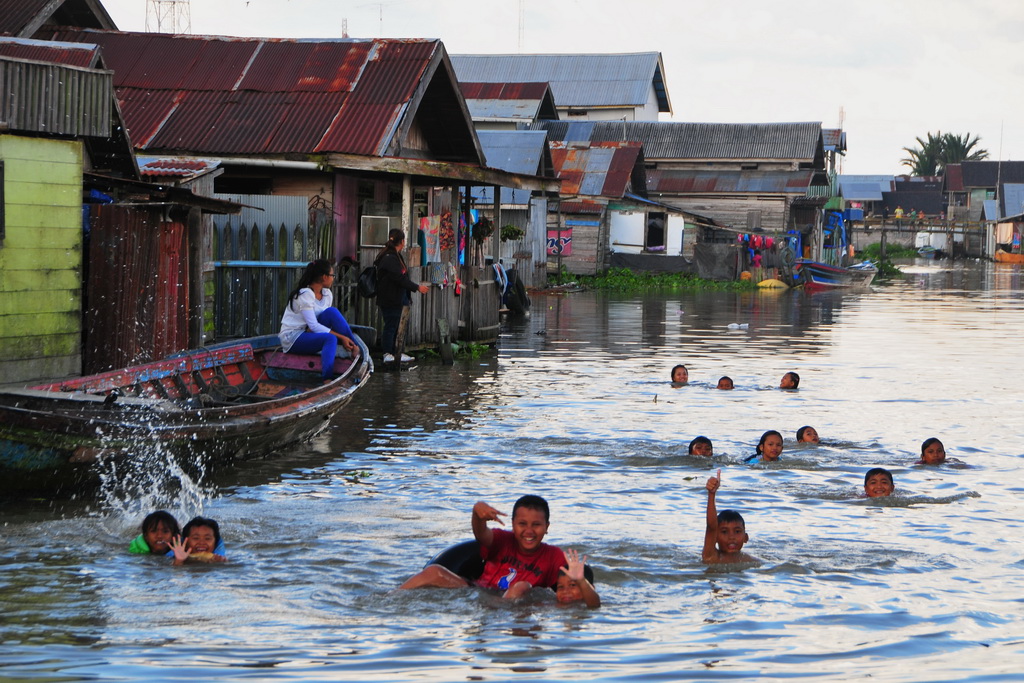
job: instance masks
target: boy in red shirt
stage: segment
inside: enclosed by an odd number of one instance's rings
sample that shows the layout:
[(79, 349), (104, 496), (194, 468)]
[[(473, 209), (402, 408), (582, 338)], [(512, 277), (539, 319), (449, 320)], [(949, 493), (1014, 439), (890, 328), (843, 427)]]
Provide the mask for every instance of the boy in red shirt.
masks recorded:
[[(475, 538), (479, 542), (481, 556), (485, 562), (483, 572), (474, 584), (479, 587), (501, 590), (505, 599), (518, 599), (534, 587), (550, 588), (556, 585), (562, 567), (568, 566), (562, 549), (542, 542), (549, 528), (549, 507), (545, 499), (535, 495), (525, 495), (515, 502), (512, 515), (512, 530), (493, 529), (487, 525), (492, 520), (504, 524), (501, 518), (507, 515), (480, 500), (474, 505), (471, 522)], [(433, 563), (401, 585), (401, 590), (427, 586), (442, 587), (467, 587), (471, 582), (440, 565)]]

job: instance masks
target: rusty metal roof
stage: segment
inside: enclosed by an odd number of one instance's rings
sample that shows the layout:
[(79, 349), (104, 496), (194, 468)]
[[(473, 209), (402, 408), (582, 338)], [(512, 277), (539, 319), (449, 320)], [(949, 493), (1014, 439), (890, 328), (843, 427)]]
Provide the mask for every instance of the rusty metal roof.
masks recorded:
[(221, 162), (190, 158), (137, 157), (140, 173), (144, 178), (159, 177), (170, 177), (188, 179), (213, 171), (220, 166)]
[(474, 121), (517, 121), (558, 120), (558, 114), (550, 87), (547, 83), (460, 83), (460, 87)]
[(87, 68), (102, 68), (99, 48), (95, 45), (91, 44), (72, 42), (58, 42), (9, 37), (0, 37), (0, 56), (10, 57)]
[(45, 25), (115, 29), (115, 25), (99, 0), (0, 0), (0, 35), (16, 36), (28, 38), (35, 37), (38, 30)]
[(614, 198), (622, 198), (629, 190), (643, 195), (643, 157), (640, 142), (551, 142), (551, 156), (558, 177), (562, 182), (561, 194), (565, 196), (584, 195)]
[(816, 172), (810, 170), (792, 171), (735, 171), (647, 170), (647, 189), (650, 194), (713, 194), (726, 193), (805, 194)]
[(547, 130), (551, 139), (571, 141), (590, 140), (635, 140), (643, 143), (645, 157), (649, 160), (691, 160), (695, 159), (724, 160), (789, 160), (811, 162), (820, 167), (824, 167), (821, 123), (776, 123), (754, 124), (652, 122), (539, 122), (536, 127)]
[[(422, 95), (421, 81), (446, 73), (442, 63), (447, 59), (443, 46), (438, 40), (297, 40), (195, 36), (96, 31), (57, 31), (52, 35), (57, 40), (93, 42), (101, 46), (107, 66), (115, 71), (115, 83), (125, 120), (137, 148), (152, 153), (211, 155), (280, 155), (345, 154), (384, 156), (396, 147), (399, 132), (411, 127), (406, 117), (416, 115), (417, 97), (431, 97), (431, 87)], [(470, 129), (460, 147), (449, 155), (457, 160), (476, 160), (480, 154)], [(432, 133), (428, 122), (424, 122), (425, 136)], [(457, 91), (447, 97), (458, 101)]]

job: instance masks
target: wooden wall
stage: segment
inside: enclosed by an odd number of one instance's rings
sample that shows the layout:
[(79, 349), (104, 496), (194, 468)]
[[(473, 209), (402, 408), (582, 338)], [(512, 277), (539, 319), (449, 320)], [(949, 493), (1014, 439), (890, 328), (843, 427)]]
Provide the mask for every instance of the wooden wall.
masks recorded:
[(0, 160), (3, 164), (3, 213), (6, 229), (0, 252), (0, 384), (75, 374), (81, 372), (82, 294), (82, 186), (83, 150), (81, 142), (52, 140), (0, 134)]

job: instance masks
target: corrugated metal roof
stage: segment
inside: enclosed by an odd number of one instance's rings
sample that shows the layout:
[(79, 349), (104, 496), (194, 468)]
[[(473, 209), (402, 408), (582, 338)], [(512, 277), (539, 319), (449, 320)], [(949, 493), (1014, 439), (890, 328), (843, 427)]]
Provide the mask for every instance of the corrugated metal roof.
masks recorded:
[(220, 166), (220, 162), (189, 158), (137, 157), (140, 173), (144, 177), (166, 177), (191, 178), (214, 170)]
[(268, 155), (330, 153), (382, 156), (386, 152), (423, 78), (444, 58), (443, 46), (436, 40), (296, 40), (216, 37), (94, 31), (59, 31), (53, 36), (59, 40), (95, 42), (101, 46), (106, 64), (115, 71), (115, 82), (125, 119), (137, 147), (145, 150), (217, 155)]
[(45, 24), (112, 29), (117, 28), (99, 0), (0, 0), (0, 35), (32, 37), (36, 29)]
[(948, 192), (962, 192), (964, 188), (961, 166), (958, 162), (958, 164), (948, 164), (944, 170), (944, 189)]
[(96, 68), (101, 66), (100, 52), (98, 46), (85, 43), (44, 41), (29, 39), (0, 37), (0, 56), (7, 56), (19, 59), (33, 60), (87, 68)]
[(1024, 182), (1024, 161), (965, 161), (960, 164), (964, 188), (995, 188), (998, 183), (1003, 182), (1020, 183)]
[(542, 131), (479, 131), (478, 136), (490, 167), (514, 173), (530, 175), (542, 175), (542, 163), (546, 146), (546, 133)]
[[(639, 164), (642, 168), (642, 156), (640, 144), (632, 142), (604, 143), (551, 143), (552, 160), (558, 176), (562, 182), (561, 195), (566, 196), (583, 195), (621, 198), (630, 189), (630, 181)], [(636, 192), (643, 188), (631, 188)]]
[(459, 83), (472, 118), (476, 121), (516, 121), (557, 120), (558, 116), (550, 88), (546, 83)]
[(847, 150), (846, 133), (840, 129), (833, 129), (823, 128), (822, 131), (824, 148), (829, 151), (836, 151), (842, 153)]
[(840, 185), (840, 195), (848, 200), (861, 201), (882, 201), (882, 191), (877, 183), (867, 182), (847, 182)]
[(894, 191), (894, 177), (890, 175), (865, 175), (841, 174), (836, 177), (841, 196), (849, 200), (872, 201), (880, 201), (882, 197), (881, 192)]
[(1024, 212), (1024, 184), (1018, 183), (1004, 183), (1001, 194), (1003, 201), (1003, 216), (1014, 215)]
[(997, 220), (1001, 217), (997, 206), (998, 202), (994, 200), (983, 200), (983, 218), (986, 220)]
[(682, 170), (647, 170), (647, 189), (650, 194), (687, 194), (728, 193), (805, 194), (814, 175), (814, 171), (704, 171)]
[(728, 160), (790, 160), (814, 163), (824, 167), (821, 123), (776, 123), (754, 124), (652, 122), (539, 122), (535, 127), (549, 131), (549, 139), (569, 141), (612, 141), (631, 140), (643, 143), (645, 159), (650, 160), (678, 159), (683, 160), (707, 159)]
[(451, 60), (460, 81), (490, 83), (549, 82), (557, 104), (561, 107), (582, 107), (643, 106), (648, 102), (651, 88), (655, 89), (660, 112), (671, 112), (671, 105), (663, 73), (661, 54), (657, 52), (616, 54), (490, 54), (452, 55)]

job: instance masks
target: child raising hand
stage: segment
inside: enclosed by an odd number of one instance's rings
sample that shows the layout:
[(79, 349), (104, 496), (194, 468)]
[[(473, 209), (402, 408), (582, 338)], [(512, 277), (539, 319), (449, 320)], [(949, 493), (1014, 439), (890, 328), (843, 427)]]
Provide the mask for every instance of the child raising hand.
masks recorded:
[(556, 591), (557, 601), (561, 604), (568, 604), (582, 600), (588, 608), (595, 608), (601, 606), (600, 598), (586, 574), (586, 555), (581, 561), (576, 550), (565, 551), (566, 565), (560, 568), (561, 573), (556, 584)]
[(749, 539), (745, 529), (745, 523), (740, 513), (734, 510), (724, 510), (719, 514), (716, 509), (716, 495), (721, 483), (721, 472), (719, 468), (717, 476), (708, 478), (706, 485), (708, 493), (706, 519), (706, 527), (702, 557), (703, 561), (708, 564), (747, 562), (758, 562), (757, 558), (742, 552), (742, 547)]

